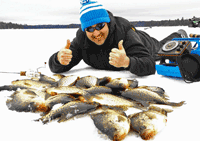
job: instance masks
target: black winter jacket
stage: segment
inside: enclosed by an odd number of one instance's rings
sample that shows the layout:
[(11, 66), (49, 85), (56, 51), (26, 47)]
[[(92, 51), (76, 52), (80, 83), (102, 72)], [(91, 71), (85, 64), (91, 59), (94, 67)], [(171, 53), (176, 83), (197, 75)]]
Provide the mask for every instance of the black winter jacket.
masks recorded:
[(71, 43), (70, 49), (72, 52), (73, 57), (71, 61), (68, 66), (61, 65), (57, 59), (57, 54), (58, 52), (52, 55), (49, 60), (49, 66), (52, 72), (56, 73), (60, 73), (68, 71), (77, 64), (83, 59), (85, 63), (97, 69), (112, 70), (125, 70), (124, 68), (117, 68), (109, 64), (109, 54), (113, 48), (118, 48), (118, 44), (120, 40), (123, 40), (123, 45), (127, 55), (130, 59), (130, 65), (126, 70), (128, 70), (132, 73), (139, 76), (143, 76), (153, 74), (155, 73), (155, 66), (154, 53), (155, 55), (154, 47), (154, 43), (150, 40), (152, 40), (145, 32), (137, 30), (135, 28), (129, 21), (123, 18), (119, 17), (114, 17), (113, 14), (108, 11), (111, 21), (109, 24), (109, 34), (104, 44), (100, 46), (97, 45), (88, 39), (85, 32), (82, 31), (81, 28), (77, 31), (76, 36)]

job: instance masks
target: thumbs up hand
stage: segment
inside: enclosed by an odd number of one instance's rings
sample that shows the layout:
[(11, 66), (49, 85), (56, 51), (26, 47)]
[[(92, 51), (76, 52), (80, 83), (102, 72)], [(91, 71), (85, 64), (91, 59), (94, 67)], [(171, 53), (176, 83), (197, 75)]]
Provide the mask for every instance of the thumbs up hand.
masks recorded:
[(67, 39), (67, 45), (58, 52), (57, 57), (59, 62), (63, 65), (67, 65), (71, 62), (72, 56), (72, 51), (69, 49), (71, 44), (69, 39), (68, 41)]
[(123, 40), (121, 40), (118, 44), (118, 49), (115, 48), (111, 50), (111, 53), (109, 55), (109, 63), (114, 66), (118, 68), (122, 67), (127, 68), (129, 65), (130, 61), (129, 57), (127, 57), (125, 50), (123, 46)]

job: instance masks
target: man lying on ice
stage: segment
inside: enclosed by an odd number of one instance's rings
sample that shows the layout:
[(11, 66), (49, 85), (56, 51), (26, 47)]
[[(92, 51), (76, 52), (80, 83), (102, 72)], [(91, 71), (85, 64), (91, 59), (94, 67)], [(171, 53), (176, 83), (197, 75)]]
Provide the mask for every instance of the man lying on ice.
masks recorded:
[(62, 73), (68, 71), (79, 63), (83, 59), (85, 63), (97, 69), (112, 70), (128, 70), (132, 73), (136, 75), (141, 76), (150, 75), (155, 73), (155, 60), (159, 59), (157, 53), (162, 46), (167, 42), (175, 38), (187, 37), (187, 34), (183, 29), (173, 33), (161, 41), (155, 40), (157, 39), (151, 37), (146, 33), (142, 31), (138, 30), (127, 20), (121, 17), (116, 17), (110, 12), (104, 9), (102, 5), (97, 2), (92, 1), (88, 0), (82, 0), (81, 3), (80, 14), (81, 28), (77, 31), (76, 36), (71, 43), (68, 39), (67, 46), (63, 48), (58, 52), (52, 55), (49, 60), (49, 66), (52, 72), (57, 73)]

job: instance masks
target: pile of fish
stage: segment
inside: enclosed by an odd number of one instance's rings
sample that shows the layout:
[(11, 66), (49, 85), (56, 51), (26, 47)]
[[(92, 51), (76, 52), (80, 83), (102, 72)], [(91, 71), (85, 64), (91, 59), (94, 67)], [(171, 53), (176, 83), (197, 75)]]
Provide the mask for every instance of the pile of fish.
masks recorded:
[[(90, 116), (96, 126), (102, 133), (107, 135), (111, 140), (116, 141), (123, 140), (130, 131), (135, 131), (140, 135), (142, 139), (147, 140), (152, 139), (160, 130), (160, 126), (165, 126), (167, 121), (167, 113), (171, 112), (174, 110), (160, 108), (158, 105), (168, 105), (172, 107), (179, 107), (183, 105), (184, 101), (179, 102), (181, 103), (170, 102), (167, 95), (165, 93), (164, 89), (154, 86), (138, 86), (138, 81), (135, 79), (117, 78), (113, 79), (109, 77), (98, 78), (94, 76), (89, 76), (81, 77), (73, 75), (66, 76), (59, 74), (55, 74), (50, 77), (41, 74), (40, 79), (32, 80), (34, 79), (25, 79), (12, 81), (12, 85), (1, 86), (0, 91), (6, 90), (15, 92), (7, 99), (6, 103), (9, 110), (13, 110), (19, 112), (26, 112), (41, 113), (42, 117), (35, 121), (41, 121), (44, 125), (56, 119), (60, 123), (68, 120), (78, 115), (86, 114)], [(130, 108), (135, 109), (136, 113), (126, 115), (125, 111)], [(55, 104), (63, 104), (59, 108), (53, 109)], [(159, 123), (159, 127), (155, 124), (155, 123)]]

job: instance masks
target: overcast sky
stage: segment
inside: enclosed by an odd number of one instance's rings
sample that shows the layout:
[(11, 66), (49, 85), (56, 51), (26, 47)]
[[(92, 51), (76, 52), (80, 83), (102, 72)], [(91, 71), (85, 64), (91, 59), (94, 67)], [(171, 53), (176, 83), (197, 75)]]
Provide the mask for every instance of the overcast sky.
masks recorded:
[[(80, 24), (79, 15), (80, 4), (80, 0), (0, 0), (0, 21), (6, 22), (10, 22), (22, 24), (36, 25), (37, 24), (65, 24), (76, 23)], [(171, 20), (184, 17), (186, 19), (194, 17), (192, 16), (200, 17), (200, 0), (98, 0), (107, 10), (111, 11), (114, 15), (118, 16), (122, 16), (130, 21), (137, 21), (160, 20), (167, 20), (171, 19)]]

